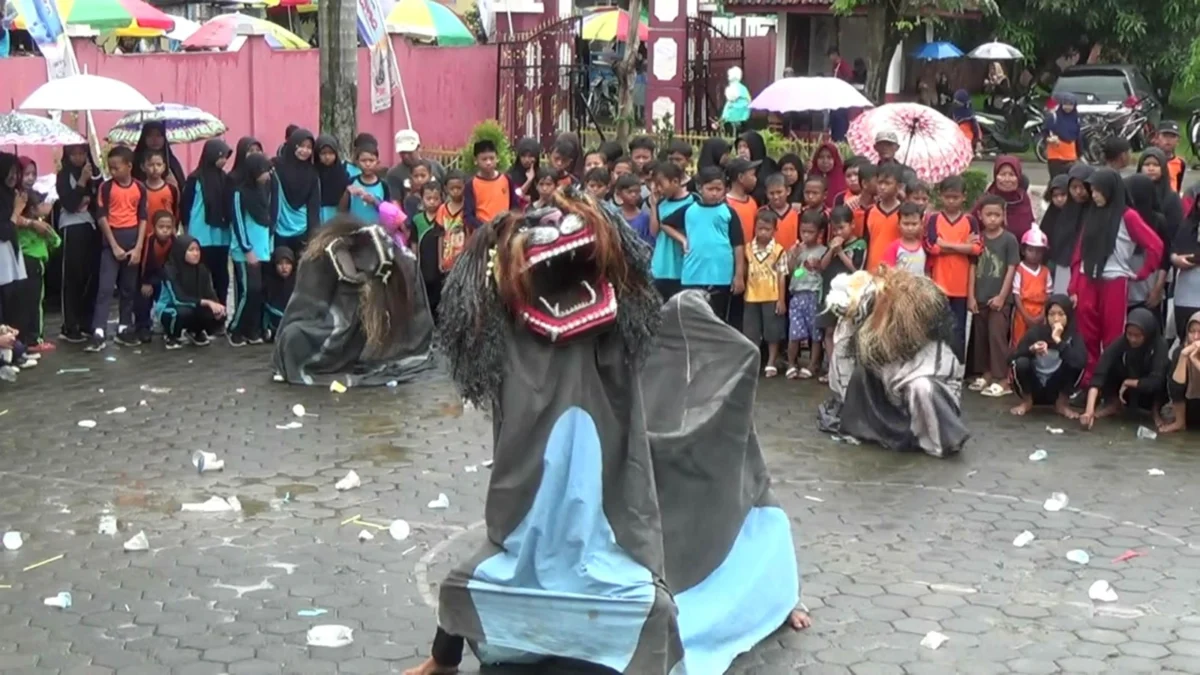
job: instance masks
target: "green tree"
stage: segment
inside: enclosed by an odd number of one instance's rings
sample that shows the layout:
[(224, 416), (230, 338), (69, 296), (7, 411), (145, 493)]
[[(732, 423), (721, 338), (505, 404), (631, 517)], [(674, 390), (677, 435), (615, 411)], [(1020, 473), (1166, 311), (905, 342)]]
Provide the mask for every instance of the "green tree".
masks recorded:
[(940, 22), (937, 14), (971, 11), (996, 12), (995, 0), (834, 0), (832, 7), (835, 13), (842, 15), (864, 15), (867, 21), (867, 60), (868, 66), (867, 95), (875, 101), (883, 100), (888, 68), (895, 49), (912, 31), (928, 22)]

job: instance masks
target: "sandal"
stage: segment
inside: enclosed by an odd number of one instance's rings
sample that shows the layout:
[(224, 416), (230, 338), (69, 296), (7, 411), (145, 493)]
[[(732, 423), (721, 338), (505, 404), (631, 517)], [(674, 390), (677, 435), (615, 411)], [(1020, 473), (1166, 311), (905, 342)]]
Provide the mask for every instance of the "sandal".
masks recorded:
[(799, 375), (799, 370), (793, 366), (788, 368), (786, 372), (786, 378), (790, 380), (798, 379)]
[(829, 376), (825, 374), (821, 374), (818, 378), (819, 383), (824, 384), (828, 384), (829, 382)]
[(777, 368), (774, 366), (766, 366), (764, 370), (764, 376), (767, 378), (772, 378), (777, 376), (778, 372)]
[(993, 383), (980, 392), (983, 396), (995, 398), (1000, 398), (1013, 392), (998, 383)]
[(981, 391), (985, 389), (988, 385), (987, 380), (983, 377), (979, 377), (974, 380), (968, 385), (968, 389), (972, 391)]
[(813, 376), (813, 372), (807, 368), (802, 368), (799, 370), (798, 377), (801, 379), (811, 379)]

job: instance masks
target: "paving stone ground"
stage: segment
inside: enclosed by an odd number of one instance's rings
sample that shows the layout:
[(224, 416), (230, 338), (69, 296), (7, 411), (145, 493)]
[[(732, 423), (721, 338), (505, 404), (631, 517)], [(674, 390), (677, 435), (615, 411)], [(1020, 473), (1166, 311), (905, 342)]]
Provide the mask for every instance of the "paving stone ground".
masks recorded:
[[(264, 348), (231, 349), (224, 345), (166, 353), (159, 344), (137, 350), (109, 347), (113, 361), (65, 347), (0, 392), (0, 528), (27, 533), (23, 549), (1, 553), (0, 608), (0, 673), (169, 673), (181, 675), (399, 672), (425, 653), (436, 622), (430, 602), (448, 566), (472, 551), (483, 511), (491, 424), (480, 411), (463, 410), (445, 379), (395, 389), (331, 392), (271, 384)], [(814, 429), (814, 410), (823, 393), (817, 384), (778, 380), (761, 384), (755, 414), (780, 501), (792, 516), (806, 604), (816, 624), (804, 633), (781, 632), (736, 662), (730, 672), (748, 675), (994, 673), (1200, 673), (1200, 523), (1196, 436), (1139, 442), (1134, 421), (1107, 422), (1086, 434), (1045, 414), (1019, 420), (1006, 414), (1011, 402), (969, 397), (966, 411), (975, 437), (960, 458), (945, 460), (836, 443)], [(395, 542), (384, 532), (365, 544), (356, 539), (363, 526), (340, 524), (353, 515), (379, 525), (403, 517), (415, 527), (409, 541)], [(353, 627), (354, 644), (338, 649), (306, 647), (306, 630), (319, 622)], [(246, 510), (240, 514), (180, 514), (180, 504), (237, 495)], [(188, 458), (197, 449), (213, 450), (228, 462), (225, 472), (196, 475)], [(1107, 579), (1120, 596), (1116, 603), (1092, 603), (1086, 589), (1097, 579)], [(150, 538), (150, 552), (124, 553), (121, 542), (142, 530)], [(297, 402), (314, 414), (297, 430), (280, 430)], [(362, 476), (362, 488), (338, 493), (333, 484), (352, 468)], [(1046, 513), (1041, 504), (1055, 490), (1070, 495), (1066, 511)], [(62, 591), (72, 592), (74, 605), (65, 611), (45, 606), (41, 600)], [(118, 536), (97, 534), (98, 519), (106, 511), (119, 519)], [(931, 629), (951, 638), (937, 652), (918, 646)], [(1064, 558), (1071, 548), (1089, 551), (1092, 563), (1082, 567)], [(1011, 544), (1023, 529), (1038, 537), (1023, 549)], [(449, 498), (448, 510), (426, 508), (441, 492)], [(1050, 452), (1044, 463), (1027, 460), (1037, 446)], [(1126, 562), (1112, 562), (1129, 548), (1145, 554)], [(66, 557), (29, 571), (22, 568), (60, 554)], [(327, 609), (321, 618), (301, 618), (299, 610)], [(1069, 428), (1063, 435), (1047, 434), (1046, 424)], [(55, 374), (59, 368), (90, 368), (90, 372)], [(143, 391), (142, 386), (172, 388), (168, 394)], [(76, 426), (84, 418), (98, 422), (91, 430)]]

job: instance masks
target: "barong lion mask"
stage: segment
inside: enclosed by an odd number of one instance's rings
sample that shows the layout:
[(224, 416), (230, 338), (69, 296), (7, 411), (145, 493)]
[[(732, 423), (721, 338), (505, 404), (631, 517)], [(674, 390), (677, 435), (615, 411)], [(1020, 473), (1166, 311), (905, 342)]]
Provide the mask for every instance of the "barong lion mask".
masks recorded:
[(441, 300), (439, 324), (443, 349), (450, 362), (452, 375), (465, 398), (481, 405), (496, 394), (503, 370), (502, 347), (508, 328), (526, 330), (542, 339), (549, 348), (565, 342), (589, 338), (614, 328), (631, 357), (640, 359), (658, 325), (661, 299), (651, 286), (648, 269), (650, 251), (627, 225), (575, 188), (564, 188), (555, 193), (550, 206), (525, 213), (505, 212), (475, 233), (448, 275)]

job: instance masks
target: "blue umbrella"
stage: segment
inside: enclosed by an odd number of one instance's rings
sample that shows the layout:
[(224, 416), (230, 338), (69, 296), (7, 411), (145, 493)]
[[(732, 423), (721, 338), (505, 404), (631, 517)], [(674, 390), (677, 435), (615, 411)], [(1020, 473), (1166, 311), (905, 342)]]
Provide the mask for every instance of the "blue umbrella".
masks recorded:
[(925, 43), (913, 53), (913, 57), (919, 60), (937, 60), (958, 58), (963, 56), (963, 52), (952, 43), (943, 41)]

